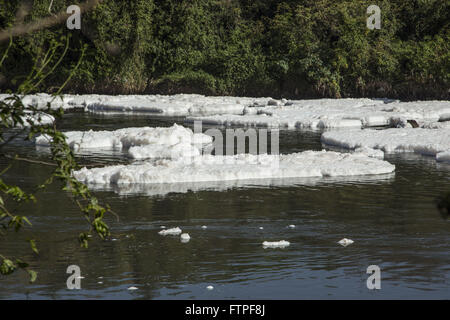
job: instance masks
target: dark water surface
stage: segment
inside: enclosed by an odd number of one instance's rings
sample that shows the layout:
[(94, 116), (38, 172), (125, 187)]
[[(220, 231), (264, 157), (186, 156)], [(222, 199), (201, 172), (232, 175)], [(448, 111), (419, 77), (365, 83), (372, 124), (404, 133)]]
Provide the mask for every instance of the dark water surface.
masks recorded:
[[(314, 179), (276, 182), (272, 185), (237, 184), (230, 189), (222, 183), (199, 186), (196, 192), (188, 191), (183, 185), (133, 190), (116, 190), (96, 192), (97, 197), (109, 203), (121, 220), (108, 219), (114, 236), (106, 242), (92, 241), (89, 250), (78, 248), (77, 235), (88, 227), (76, 207), (55, 185), (40, 193), (36, 205), (23, 206), (23, 212), (34, 223), (32, 228), (0, 241), (0, 253), (11, 256), (20, 254), (38, 273), (38, 280), (32, 286), (23, 272), (0, 278), (0, 299), (64, 299), (68, 298), (109, 299), (324, 299), (380, 299), (399, 298), (450, 299), (450, 249), (450, 222), (442, 219), (436, 210), (435, 198), (450, 187), (450, 165), (438, 164), (431, 158), (413, 155), (388, 155), (385, 159), (396, 165), (395, 175), (344, 179)], [(112, 129), (133, 126), (170, 126), (175, 122), (182, 123), (182, 119), (162, 119), (145, 117), (119, 116), (105, 117), (71, 113), (58, 125), (65, 130)], [(321, 150), (320, 133), (284, 130), (280, 135), (280, 152), (285, 153), (307, 150)], [(30, 187), (46, 178), (52, 168), (18, 161), (4, 177), (7, 181)], [(120, 154), (89, 154), (81, 162), (106, 164), (129, 161)], [(68, 265), (79, 265), (82, 275), (81, 290), (67, 290)], [(368, 290), (366, 268), (377, 264), (381, 269), (381, 290)], [(192, 236), (189, 243), (181, 243), (179, 237), (157, 235), (161, 226), (180, 227)], [(47, 154), (35, 150), (34, 146), (18, 143), (15, 150), (34, 159), (47, 160)], [(290, 240), (291, 245), (284, 249), (263, 249), (262, 241)], [(40, 255), (34, 257), (23, 239), (37, 239)], [(354, 244), (344, 248), (336, 242), (345, 237), (355, 240)], [(215, 287), (211, 292), (205, 288), (210, 285)], [(127, 290), (131, 286), (138, 287), (133, 291)]]

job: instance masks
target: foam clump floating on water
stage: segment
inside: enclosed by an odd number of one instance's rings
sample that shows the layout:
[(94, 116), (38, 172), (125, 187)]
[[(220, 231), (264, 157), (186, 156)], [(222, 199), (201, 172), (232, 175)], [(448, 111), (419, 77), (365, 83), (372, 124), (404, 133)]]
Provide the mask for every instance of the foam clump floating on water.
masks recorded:
[[(411, 152), (436, 157), (439, 153), (450, 151), (450, 129), (445, 129), (404, 128), (402, 129), (370, 130), (344, 131), (332, 131), (323, 133), (321, 139), (324, 144), (348, 149), (365, 150), (375, 149), (383, 151), (386, 153), (400, 153)], [(362, 152), (368, 154), (367, 150)], [(446, 157), (441, 155), (444, 159)]]
[(450, 163), (450, 149), (449, 151), (437, 153), (436, 158), (437, 161), (440, 162), (445, 162)]
[[(64, 109), (73, 108), (69, 105), (69, 101), (71, 101), (73, 96), (72, 95), (62, 96), (64, 97), (56, 96), (57, 97), (44, 93), (37, 93), (39, 94), (22, 95), (18, 95), (21, 99), (22, 104), (26, 106), (31, 106), (43, 110), (48, 108), (48, 104), (50, 103), (51, 109), (57, 109), (61, 107)], [(12, 95), (7, 94), (0, 94), (0, 100), (8, 103), (12, 100), (4, 100)]]
[(189, 242), (191, 238), (189, 234), (187, 233), (183, 233), (183, 235), (182, 233), (180, 237), (181, 241), (181, 242), (185, 243)]
[(354, 241), (350, 239), (344, 238), (338, 242), (341, 245), (345, 247), (354, 243)]
[(174, 227), (176, 228), (165, 229), (158, 232), (158, 234), (163, 236), (170, 235), (179, 235), (183, 232), (182, 231), (179, 227)]
[[(162, 116), (189, 116), (188, 121), (202, 120), (206, 123), (221, 125), (233, 125), (322, 129), (327, 128), (355, 128), (394, 125), (392, 126), (409, 127), (407, 120), (414, 120), (418, 122), (441, 122), (450, 120), (450, 101), (425, 101), (405, 102), (383, 99), (325, 99), (303, 100), (276, 100), (269, 97), (265, 98), (237, 97), (211, 97), (195, 94), (161, 95), (120, 95), (116, 96), (102, 95), (64, 95), (62, 99), (43, 93), (23, 97), (23, 102), (41, 109), (45, 109), (50, 101), (53, 109), (61, 107), (65, 109), (80, 108), (86, 111), (97, 113), (155, 113)], [(9, 95), (0, 95), (1, 101)]]
[(238, 115), (229, 113), (205, 116), (188, 117), (186, 121), (191, 122), (198, 120), (211, 124), (229, 126), (266, 127), (285, 128), (328, 129), (335, 128), (344, 128), (348, 129), (355, 128), (384, 126), (405, 127), (411, 127), (407, 120), (413, 120), (420, 122), (436, 123), (449, 118), (450, 110), (450, 101), (427, 101), (405, 102), (374, 99), (316, 99), (314, 100), (304, 100), (290, 101), (288, 105), (276, 105), (245, 109), (242, 115)]
[[(92, 149), (101, 149), (122, 150), (122, 144), (119, 138), (115, 136), (112, 132), (106, 131), (98, 131), (96, 132), (91, 130), (84, 132), (80, 131), (66, 132), (63, 134), (65, 135), (67, 144), (76, 152), (83, 150)], [(49, 147), (52, 141), (51, 138), (46, 135), (41, 135), (36, 137), (35, 142), (36, 146)]]
[(92, 185), (119, 185), (142, 184), (156, 184), (221, 181), (244, 180), (251, 180), (260, 181), (265, 179), (314, 178), (386, 174), (394, 172), (395, 166), (385, 161), (368, 157), (361, 154), (352, 154), (329, 151), (305, 151), (305, 152), (283, 155), (262, 155), (240, 154), (232, 156), (219, 156), (205, 155), (192, 158), (168, 159), (159, 160), (155, 162), (135, 163), (124, 165), (107, 166), (102, 168), (82, 169), (73, 173), (74, 177), (81, 182)]
[(201, 154), (199, 148), (188, 143), (179, 143), (174, 145), (149, 145), (132, 147), (128, 150), (128, 154), (131, 158), (136, 160), (140, 159), (163, 158), (195, 157)]
[(369, 157), (381, 159), (384, 159), (384, 152), (381, 150), (374, 149), (367, 147), (359, 147), (354, 150), (356, 154), (357, 153), (363, 154)]
[[(55, 119), (53, 116), (42, 112), (33, 113), (29, 112), (26, 115), (21, 117), (23, 124), (17, 123), (16, 126), (18, 128), (30, 127), (32, 125), (39, 126), (50, 125), (54, 123)], [(6, 122), (12, 125), (13, 123), (12, 119), (10, 117), (9, 119), (5, 119)]]
[(443, 122), (426, 122), (421, 124), (421, 128), (430, 129), (450, 129), (450, 119)]
[[(176, 124), (171, 127), (165, 128), (160, 127), (154, 128), (149, 127), (137, 128), (126, 128), (113, 131), (77, 131), (65, 132), (66, 140), (69, 146), (76, 152), (81, 152), (89, 150), (126, 150), (129, 156), (134, 159), (163, 158), (190, 156), (198, 156), (203, 145), (212, 143), (212, 138), (207, 135), (199, 133), (194, 134), (192, 130)], [(36, 136), (35, 145), (47, 147), (50, 146), (51, 140), (47, 135)]]
[(155, 113), (164, 116), (184, 116), (193, 115), (230, 114), (242, 114), (245, 107), (252, 104), (267, 105), (270, 98), (257, 98), (235, 97), (208, 97), (196, 94), (180, 94), (171, 96), (157, 95), (140, 95), (118, 96), (103, 96), (103, 98), (95, 100), (87, 104), (86, 109), (91, 112), (100, 113), (122, 113), (126, 112), (143, 113)]
[(272, 242), (266, 241), (262, 242), (263, 248), (284, 248), (289, 246), (290, 244), (290, 242), (283, 240), (279, 241)]
[(24, 126), (28, 126), (30, 125), (27, 121), (27, 120), (31, 120), (31, 122), (35, 125), (49, 125), (54, 123), (55, 119), (53, 116), (45, 113), (37, 113), (37, 114), (26, 116), (25, 115), (24, 122)]

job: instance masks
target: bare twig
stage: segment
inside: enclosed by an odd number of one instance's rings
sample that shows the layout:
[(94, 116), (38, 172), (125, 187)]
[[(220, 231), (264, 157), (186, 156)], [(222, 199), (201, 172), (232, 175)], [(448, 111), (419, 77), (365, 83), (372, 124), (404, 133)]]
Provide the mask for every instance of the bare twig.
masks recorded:
[[(54, 163), (37, 160), (15, 156), (14, 156), (7, 154), (0, 154), (0, 156), (5, 158), (13, 160), (22, 161), (30, 163), (39, 164), (56, 167), (58, 165)], [(105, 164), (97, 163), (93, 163), (91, 164), (79, 164), (80, 167), (96, 167), (104, 165)]]
[[(61, 11), (61, 12), (50, 17), (44, 18), (40, 20), (26, 24), (20, 24), (12, 27), (6, 30), (0, 31), (0, 43), (10, 39), (10, 37), (14, 37), (49, 28), (56, 25), (60, 24), (67, 20), (69, 16), (65, 11)], [(104, 0), (86, 0), (86, 2), (79, 5), (82, 14), (92, 9)]]
[(28, 159), (29, 158), (25, 158), (14, 156), (12, 156), (7, 154), (3, 154), (0, 156), (2, 156), (9, 159), (21, 161), (32, 163), (45, 165), (50, 166), (57, 166), (57, 164), (43, 161)]
[(49, 13), (52, 14), (51, 11), (52, 6), (53, 4), (53, 0), (51, 0), (48, 10)]

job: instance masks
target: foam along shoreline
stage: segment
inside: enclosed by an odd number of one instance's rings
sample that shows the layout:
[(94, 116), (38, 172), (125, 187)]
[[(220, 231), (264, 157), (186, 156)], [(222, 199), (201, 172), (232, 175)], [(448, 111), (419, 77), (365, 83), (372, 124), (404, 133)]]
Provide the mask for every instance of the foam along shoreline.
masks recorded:
[[(19, 123), (16, 124), (16, 128), (26, 128), (32, 126), (30, 125), (39, 126), (50, 125), (54, 123), (55, 119), (52, 115), (47, 114), (43, 112), (31, 113), (31, 112), (21, 117), (23, 124), (19, 124)], [(11, 118), (5, 120), (7, 122), (12, 125), (13, 122)]]
[[(95, 150), (103, 150), (126, 151), (129, 156), (134, 159), (163, 158), (176, 158), (186, 156), (195, 156), (200, 154), (200, 151), (203, 146), (212, 142), (212, 138), (204, 134), (194, 134), (192, 130), (175, 124), (171, 127), (166, 128), (162, 127), (153, 128), (149, 127), (137, 128), (126, 128), (113, 131), (73, 131), (63, 133), (67, 138), (67, 142), (74, 151), (80, 153), (84, 151)], [(51, 139), (44, 135), (36, 137), (35, 146), (46, 147), (50, 146)]]
[[(249, 105), (254, 105), (267, 106), (273, 99), (269, 97), (263, 98), (220, 96), (208, 97), (203, 95), (193, 94), (161, 95), (116, 95), (118, 96), (93, 94), (91, 95), (75, 95), (67, 94), (62, 97), (55, 97), (51, 95), (43, 93), (24, 96), (22, 102), (27, 105), (31, 105), (41, 109), (46, 109), (48, 104), (51, 103), (51, 109), (63, 108), (65, 110), (76, 109), (80, 109), (86, 112), (101, 113), (151, 113), (168, 116), (208, 115), (215, 114), (242, 114), (245, 107)], [(0, 94), (1, 101), (10, 95), (5, 94)]]
[(353, 154), (322, 151), (304, 151), (306, 152), (283, 155), (261, 155), (241, 154), (233, 156), (216, 156), (208, 155), (171, 160), (167, 159), (150, 162), (110, 166), (90, 169), (84, 168), (73, 173), (74, 177), (81, 182), (91, 185), (107, 185), (159, 184), (244, 180), (299, 178), (330, 177), (387, 174), (395, 171), (395, 166), (385, 161), (369, 157), (363, 154)]
[(119, 96), (112, 97), (110, 96), (103, 96), (94, 102), (85, 103), (87, 111), (95, 113), (152, 113), (164, 116), (196, 116), (222, 114), (243, 114), (245, 108), (250, 105), (267, 106), (273, 99), (269, 97), (254, 98), (250, 97), (214, 96), (207, 96), (195, 94), (178, 94), (176, 95), (141, 95)]
[(443, 123), (450, 118), (450, 101), (393, 102), (380, 100), (362, 99), (319, 99), (317, 100), (303, 100), (293, 101), (283, 106), (249, 107), (244, 110), (244, 114), (240, 115), (227, 114), (196, 117), (187, 117), (186, 122), (202, 121), (204, 124), (225, 126), (262, 127), (292, 129), (296, 128), (316, 130), (338, 128), (356, 128), (385, 126), (398, 127), (411, 127), (407, 120), (414, 120), (422, 126), (440, 126), (434, 124)]
[[(84, 110), (88, 104), (89, 104), (102, 99), (100, 95), (71, 95), (69, 94), (61, 96), (55, 96), (44, 93), (36, 93), (38, 94), (20, 95), (22, 103), (26, 106), (32, 106), (41, 110), (45, 110), (48, 109), (49, 103), (52, 110), (56, 110), (62, 107), (64, 110), (73, 109), (80, 109)], [(12, 95), (6, 94), (0, 94), (0, 100), (1, 102)]]
[(330, 131), (322, 134), (321, 140), (324, 144), (352, 150), (360, 148), (373, 149), (380, 150), (386, 153), (403, 153), (412, 152), (423, 155), (435, 157), (437, 161), (446, 162), (450, 162), (450, 129), (444, 128), (445, 129), (404, 128), (400, 129), (372, 130), (371, 129), (361, 130), (339, 131)]
[(42, 112), (38, 112), (40, 113), (32, 114), (22, 117), (22, 118), (24, 122), (23, 127), (27, 127), (31, 126), (29, 122), (27, 121), (31, 121), (33, 125), (37, 125), (41, 126), (46, 125), (50, 125), (54, 123), (55, 119), (53, 116)]
[[(407, 120), (414, 120), (422, 126), (431, 126), (436, 123), (450, 120), (450, 101), (426, 101), (404, 102), (385, 99), (349, 99), (277, 100), (271, 98), (233, 97), (228, 96), (214, 97), (192, 94), (164, 95), (120, 95), (116, 96), (104, 95), (65, 95), (61, 98), (42, 93), (24, 97), (23, 102), (43, 109), (47, 108), (47, 103), (52, 101), (52, 108), (75, 109), (81, 109), (87, 112), (100, 113), (150, 113), (162, 116), (185, 116), (188, 123), (199, 119), (206, 124), (232, 126), (320, 129), (335, 128), (354, 128), (384, 126), (403, 127), (409, 127)], [(9, 96), (3, 93), (0, 100)]]

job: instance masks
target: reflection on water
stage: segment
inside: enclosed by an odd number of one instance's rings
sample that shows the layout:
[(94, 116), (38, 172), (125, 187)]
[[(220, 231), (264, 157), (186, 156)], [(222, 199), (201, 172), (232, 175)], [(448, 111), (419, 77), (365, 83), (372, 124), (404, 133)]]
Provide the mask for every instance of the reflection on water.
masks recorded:
[[(0, 278), (0, 299), (29, 298), (58, 299), (64, 298), (185, 299), (211, 299), (234, 298), (248, 299), (363, 298), (449, 298), (450, 250), (449, 221), (442, 220), (435, 206), (435, 199), (441, 193), (450, 189), (450, 166), (418, 155), (387, 155), (386, 159), (396, 165), (396, 173), (388, 176), (358, 177), (347, 179), (301, 179), (258, 182), (250, 181), (154, 186), (134, 186), (130, 189), (113, 189), (96, 193), (100, 199), (108, 202), (121, 219), (108, 218), (113, 231), (112, 237), (105, 242), (93, 241), (88, 250), (80, 249), (76, 239), (78, 234), (87, 228), (80, 213), (68, 197), (62, 196), (57, 184), (38, 194), (38, 204), (21, 207), (22, 212), (30, 218), (34, 228), (0, 242), (0, 252), (9, 255), (21, 252), (39, 274), (37, 284), (29, 285), (25, 273)], [(59, 125), (66, 130), (113, 129), (129, 126), (171, 126), (174, 120), (127, 117), (107, 117), (72, 114)], [(280, 149), (282, 153), (321, 149), (320, 133), (296, 131), (280, 133)], [(27, 188), (43, 181), (53, 169), (26, 163), (16, 163), (4, 177), (7, 182), (19, 182)], [(72, 264), (80, 265), (82, 275), (82, 291), (66, 290), (66, 268)], [(367, 267), (373, 263), (381, 267), (381, 290), (376, 292), (366, 289)], [(83, 163), (109, 164), (130, 161), (118, 154), (92, 154), (82, 159)], [(179, 237), (157, 235), (162, 226), (179, 227), (191, 236), (189, 243), (181, 243)], [(33, 145), (20, 142), (21, 153), (37, 159), (47, 159), (48, 155), (36, 151)], [(292, 245), (283, 249), (263, 249), (262, 241), (288, 240)], [(33, 256), (24, 240), (31, 237), (38, 240), (40, 256)], [(345, 237), (354, 240), (353, 244), (344, 248), (336, 242)], [(137, 291), (127, 291), (129, 286), (137, 286)], [(214, 291), (206, 290), (207, 285), (214, 285)]]
[(159, 184), (132, 184), (110, 185), (99, 185), (93, 184), (88, 186), (91, 190), (100, 191), (112, 191), (119, 195), (125, 196), (130, 195), (163, 196), (172, 193), (181, 193), (205, 191), (215, 191), (217, 192), (241, 188), (245, 189), (254, 188), (270, 188), (292, 186), (311, 186), (333, 184), (365, 184), (387, 182), (392, 181), (395, 175), (393, 172), (392, 174), (366, 176), (315, 178), (301, 178), (267, 179), (255, 179), (228, 181), (218, 181), (196, 182)]

